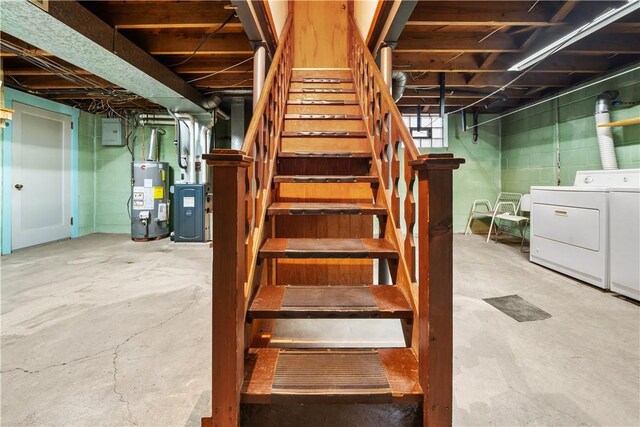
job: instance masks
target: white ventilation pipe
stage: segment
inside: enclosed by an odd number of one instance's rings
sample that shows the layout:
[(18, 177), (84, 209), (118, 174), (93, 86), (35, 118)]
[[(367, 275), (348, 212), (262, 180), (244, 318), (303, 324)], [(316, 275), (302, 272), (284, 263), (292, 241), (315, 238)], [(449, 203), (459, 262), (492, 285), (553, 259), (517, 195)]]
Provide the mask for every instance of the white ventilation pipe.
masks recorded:
[(600, 152), (602, 168), (604, 170), (614, 170), (618, 169), (618, 165), (613, 140), (611, 127), (599, 127), (600, 124), (605, 124), (610, 123), (610, 116), (609, 109), (611, 101), (618, 97), (619, 93), (616, 91), (607, 91), (600, 94), (596, 101), (595, 117), (596, 125), (597, 138)]

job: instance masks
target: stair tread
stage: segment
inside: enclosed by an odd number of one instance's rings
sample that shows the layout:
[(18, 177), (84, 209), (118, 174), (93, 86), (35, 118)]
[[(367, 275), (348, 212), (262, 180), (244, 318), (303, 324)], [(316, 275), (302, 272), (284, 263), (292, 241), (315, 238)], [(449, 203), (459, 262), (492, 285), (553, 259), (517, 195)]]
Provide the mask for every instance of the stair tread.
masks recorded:
[(279, 158), (307, 158), (311, 157), (332, 158), (362, 158), (371, 159), (372, 157), (371, 153), (367, 152), (355, 152), (347, 151), (341, 152), (337, 152), (309, 151), (304, 152), (298, 151), (294, 152), (280, 152), (278, 155)]
[(323, 203), (301, 202), (276, 202), (271, 204), (268, 210), (268, 215), (323, 214), (360, 214), (383, 215), (387, 214), (386, 208), (380, 205), (363, 203)]
[(254, 318), (411, 318), (413, 314), (411, 307), (401, 292), (397, 287), (390, 285), (344, 286), (260, 286), (249, 310), (249, 317)]
[(361, 120), (363, 116), (359, 115), (339, 114), (285, 114), (285, 119), (290, 120)]
[(322, 100), (300, 99), (296, 100), (288, 100), (287, 103), (289, 105), (358, 105), (358, 100)]
[(378, 182), (378, 177), (371, 175), (360, 175), (356, 176), (352, 175), (278, 175), (273, 178), (275, 183), (373, 183)]
[(301, 238), (270, 238), (265, 242), (260, 250), (260, 258), (377, 258), (385, 258), (398, 259), (398, 252), (392, 243), (385, 239), (366, 238), (358, 239), (350, 239), (328, 238), (317, 239)]
[(351, 138), (363, 138), (367, 136), (367, 133), (363, 131), (341, 131), (338, 130), (334, 131), (285, 131), (281, 132), (281, 137), (295, 137), (299, 138), (314, 137), (328, 137)]
[(338, 78), (328, 77), (299, 77), (295, 78), (291, 78), (291, 82), (300, 83), (352, 83), (353, 79)]
[(352, 89), (342, 88), (291, 88), (288, 93), (347, 93), (352, 94), (350, 93), (355, 93), (355, 89), (351, 88)]
[(245, 373), (241, 396), (242, 402), (259, 404), (296, 402), (301, 403), (418, 403), (422, 397), (418, 374), (418, 362), (411, 348), (376, 349), (316, 349), (294, 350), (270, 348), (253, 348), (248, 351), (245, 361)]

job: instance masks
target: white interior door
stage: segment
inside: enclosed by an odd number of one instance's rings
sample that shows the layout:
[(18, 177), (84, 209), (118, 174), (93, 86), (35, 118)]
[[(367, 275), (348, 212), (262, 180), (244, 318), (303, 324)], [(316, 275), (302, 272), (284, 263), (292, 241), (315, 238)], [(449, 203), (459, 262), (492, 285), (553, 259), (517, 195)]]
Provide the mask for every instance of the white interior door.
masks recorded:
[(68, 238), (71, 234), (70, 171), (71, 120), (69, 116), (14, 102), (14, 113), (12, 139), (12, 250), (47, 242)]

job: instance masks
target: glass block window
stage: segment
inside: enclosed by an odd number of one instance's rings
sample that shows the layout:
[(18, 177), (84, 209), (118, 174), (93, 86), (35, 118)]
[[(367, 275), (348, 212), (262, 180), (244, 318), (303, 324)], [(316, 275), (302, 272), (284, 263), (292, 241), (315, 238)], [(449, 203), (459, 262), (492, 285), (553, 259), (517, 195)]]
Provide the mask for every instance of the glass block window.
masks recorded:
[(447, 123), (447, 115), (443, 118), (435, 114), (421, 114), (420, 119), (420, 123), (418, 123), (418, 116), (415, 114), (403, 114), (403, 120), (410, 131), (415, 143), (418, 148), (443, 148), (448, 146), (446, 135)]

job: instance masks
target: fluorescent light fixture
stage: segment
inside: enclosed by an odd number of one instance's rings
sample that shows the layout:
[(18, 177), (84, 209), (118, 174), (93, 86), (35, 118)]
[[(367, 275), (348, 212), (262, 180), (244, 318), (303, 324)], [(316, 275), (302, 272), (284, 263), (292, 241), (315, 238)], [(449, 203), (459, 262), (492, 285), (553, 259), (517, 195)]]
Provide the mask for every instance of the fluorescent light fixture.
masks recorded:
[(573, 31), (512, 66), (508, 71), (522, 71), (539, 62), (558, 51), (566, 47), (595, 32), (613, 22), (640, 8), (640, 0), (630, 0), (625, 4), (615, 9), (610, 10), (600, 15), (590, 22)]

